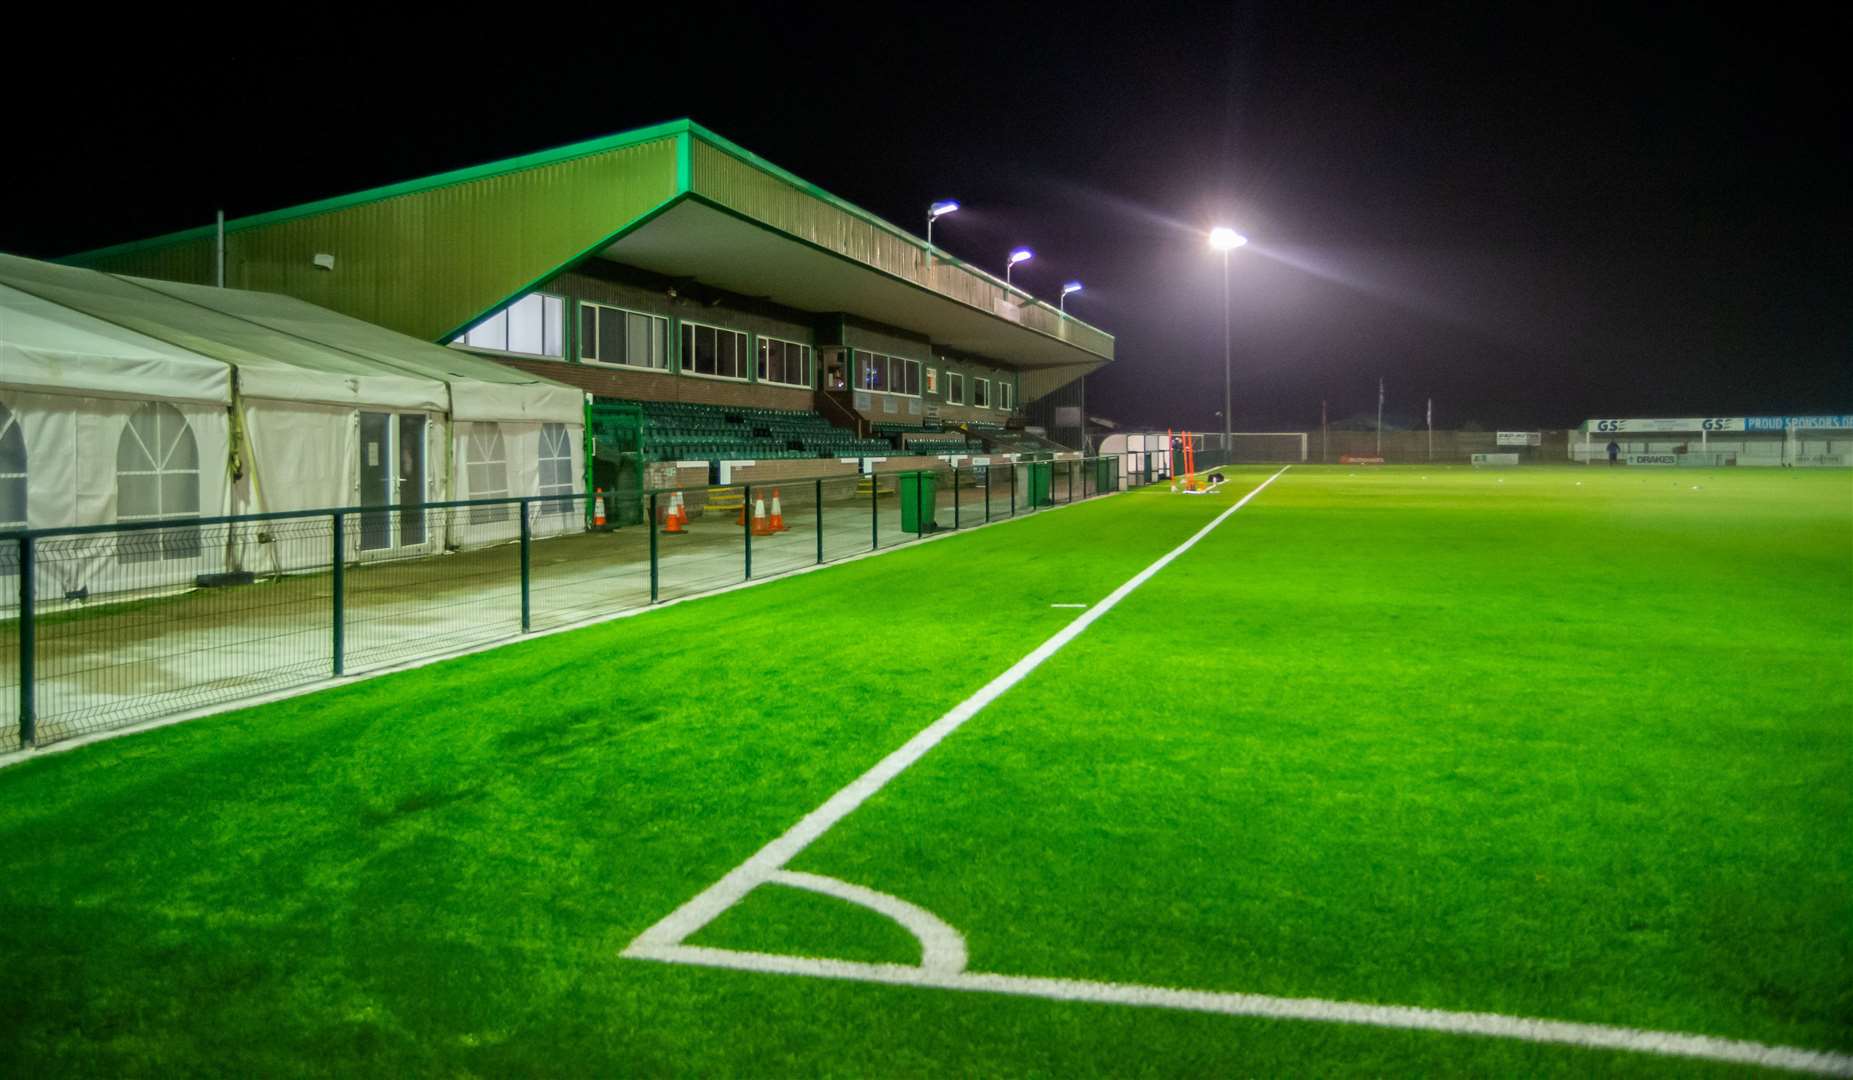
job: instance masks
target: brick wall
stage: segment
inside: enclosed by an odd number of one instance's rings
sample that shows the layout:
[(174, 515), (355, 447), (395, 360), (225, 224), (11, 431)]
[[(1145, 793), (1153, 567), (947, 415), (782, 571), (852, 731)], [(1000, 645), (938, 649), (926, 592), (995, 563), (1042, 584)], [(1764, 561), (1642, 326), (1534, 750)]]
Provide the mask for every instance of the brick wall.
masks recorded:
[(732, 407), (758, 407), (797, 410), (812, 408), (812, 393), (805, 389), (715, 380), (692, 376), (678, 376), (659, 371), (590, 364), (577, 364), (557, 360), (493, 357), (504, 364), (602, 396), (637, 400), (690, 402)]

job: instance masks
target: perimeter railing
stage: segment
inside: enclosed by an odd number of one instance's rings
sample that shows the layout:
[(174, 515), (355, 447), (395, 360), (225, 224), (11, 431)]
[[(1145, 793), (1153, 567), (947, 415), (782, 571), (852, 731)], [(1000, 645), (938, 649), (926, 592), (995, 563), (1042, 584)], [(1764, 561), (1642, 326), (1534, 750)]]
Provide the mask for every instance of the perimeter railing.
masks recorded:
[(1154, 478), (1163, 468), (1107, 456), (656, 489), (637, 495), (642, 525), (605, 530), (594, 522), (620, 517), (610, 494), (584, 493), (154, 520), (0, 533), (0, 752), (32, 747), (452, 653), (996, 521), (1093, 497)]

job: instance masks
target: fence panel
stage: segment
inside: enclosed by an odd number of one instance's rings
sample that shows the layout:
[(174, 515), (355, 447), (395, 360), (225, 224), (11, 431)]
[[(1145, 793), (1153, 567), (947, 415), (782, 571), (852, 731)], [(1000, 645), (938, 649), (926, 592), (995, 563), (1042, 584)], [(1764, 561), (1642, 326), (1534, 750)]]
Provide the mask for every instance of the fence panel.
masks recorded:
[[(273, 521), (134, 530), (103, 530), (34, 539), (33, 690), (37, 743), (45, 743), (311, 682), (331, 674), (331, 521), (327, 516)], [(257, 570), (226, 570), (228, 552), (241, 546), (258, 548)], [(18, 686), (13, 687), (11, 736), (17, 741)], [(263, 572), (266, 565), (294, 568), (285, 572)], [(11, 637), (17, 643), (19, 623), (13, 620)]]
[[(576, 524), (584, 519), (584, 503), (580, 500), (529, 500), (527, 507), (533, 535), (529, 557), (531, 630), (545, 630), (650, 604), (650, 544), (655, 526), (646, 529), (647, 501), (639, 498), (634, 505), (613, 499), (607, 509), (637, 523), (633, 527), (589, 531), (548, 529), (550, 516), (557, 514)], [(564, 511), (556, 509), (563, 501)]]
[[(23, 745), (23, 708), (30, 697), (37, 745), (506, 639), (652, 603), (764, 577), (1100, 494), (1102, 474), (1120, 465), (1088, 459), (1076, 462), (996, 464), (643, 494), (617, 510), (639, 526), (586, 531), (587, 495), (365, 508), (55, 530), (0, 536), (0, 752)], [(673, 494), (680, 494), (687, 520), (666, 521)], [(751, 524), (762, 499), (769, 518), (757, 535)], [(782, 529), (769, 528), (775, 498)]]

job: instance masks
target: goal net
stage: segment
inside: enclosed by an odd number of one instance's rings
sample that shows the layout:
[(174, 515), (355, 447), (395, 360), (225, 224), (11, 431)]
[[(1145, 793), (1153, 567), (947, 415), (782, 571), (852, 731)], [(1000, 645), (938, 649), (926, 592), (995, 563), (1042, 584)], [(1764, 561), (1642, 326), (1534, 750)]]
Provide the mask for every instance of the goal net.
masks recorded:
[[(1229, 436), (1228, 463), (1304, 463), (1307, 459), (1308, 435), (1302, 432), (1261, 432), (1257, 433), (1235, 433)], [(1221, 435), (1208, 437), (1220, 443)]]

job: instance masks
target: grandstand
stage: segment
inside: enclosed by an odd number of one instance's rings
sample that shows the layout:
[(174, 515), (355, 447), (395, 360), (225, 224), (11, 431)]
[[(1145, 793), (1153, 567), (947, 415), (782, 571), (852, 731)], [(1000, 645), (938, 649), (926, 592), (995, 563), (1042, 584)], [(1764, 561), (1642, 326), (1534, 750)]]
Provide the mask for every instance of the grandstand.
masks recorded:
[[(64, 262), (118, 273), (287, 294), (582, 391), (588, 408), (584, 487), (640, 491), (644, 466), (880, 458), (898, 454), (1051, 453), (1076, 450), (1023, 428), (1029, 410), (1061, 390), (1063, 402), (1079, 403), (1083, 376), (1114, 359), (1113, 337), (805, 182), (690, 121), (677, 122), (226, 223), (224, 234), (197, 229), (71, 256)], [(405, 237), (420, 237), (420, 258), (408, 257)], [(505, 466), (523, 474), (533, 463), (510, 460)]]

